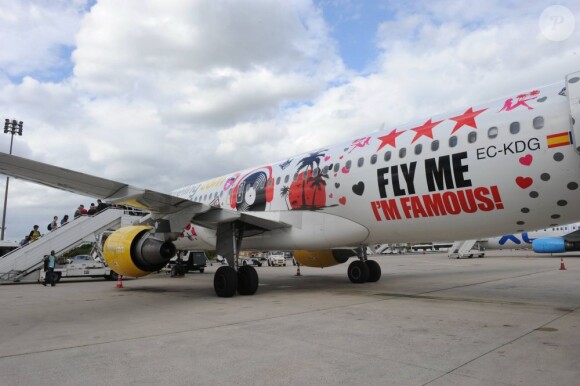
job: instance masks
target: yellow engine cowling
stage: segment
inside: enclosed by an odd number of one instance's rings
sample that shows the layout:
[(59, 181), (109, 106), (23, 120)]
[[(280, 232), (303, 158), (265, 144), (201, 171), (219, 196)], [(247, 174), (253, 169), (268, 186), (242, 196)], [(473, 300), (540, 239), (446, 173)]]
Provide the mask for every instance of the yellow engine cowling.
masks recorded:
[(357, 256), (356, 251), (352, 249), (331, 249), (333, 250), (316, 251), (298, 250), (294, 251), (294, 259), (301, 265), (312, 267), (319, 267), (321, 268), (333, 266), (339, 264), (345, 263), (350, 257)]
[(133, 277), (139, 277), (144, 276), (159, 270), (164, 267), (167, 263), (176, 253), (176, 247), (169, 241), (164, 241), (156, 239), (152, 237), (150, 231), (153, 228), (149, 226), (128, 226), (120, 229), (110, 234), (104, 244), (103, 255), (107, 264), (112, 270), (121, 275)]

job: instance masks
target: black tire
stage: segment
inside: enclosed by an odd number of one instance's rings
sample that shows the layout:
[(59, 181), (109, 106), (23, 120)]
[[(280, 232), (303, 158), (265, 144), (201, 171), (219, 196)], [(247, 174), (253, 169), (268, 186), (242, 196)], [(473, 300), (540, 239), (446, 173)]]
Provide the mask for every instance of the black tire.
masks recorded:
[(379, 264), (376, 261), (372, 260), (368, 260), (367, 259), (366, 264), (369, 270), (369, 276), (367, 280), (369, 282), (376, 282), (380, 279), (381, 275), (381, 268)]
[(368, 266), (364, 262), (360, 260), (356, 260), (351, 263), (348, 268), (348, 276), (351, 282), (359, 284), (360, 283), (364, 283), (368, 281), (369, 274), (369, 270)]
[(223, 266), (218, 268), (214, 276), (214, 290), (219, 297), (232, 297), (235, 295), (238, 285), (238, 276), (236, 271), (232, 268), (228, 266)]
[(62, 273), (60, 272), (53, 272), (53, 279), (54, 283), (58, 283), (60, 282)]
[(246, 266), (247, 265), (247, 261), (244, 260), (242, 264), (244, 266)]
[(251, 295), (255, 294), (258, 288), (259, 281), (257, 272), (254, 267), (246, 265), (239, 268), (238, 273), (238, 286), (237, 290), (240, 295)]
[(110, 271), (110, 274), (105, 276), (106, 279), (112, 281), (116, 281), (118, 278), (118, 274), (116, 272), (112, 271)]
[(175, 264), (171, 269), (170, 273), (170, 277), (176, 277), (178, 275), (177, 271), (177, 267)]
[(199, 271), (200, 273), (204, 273), (204, 268), (200, 268)]

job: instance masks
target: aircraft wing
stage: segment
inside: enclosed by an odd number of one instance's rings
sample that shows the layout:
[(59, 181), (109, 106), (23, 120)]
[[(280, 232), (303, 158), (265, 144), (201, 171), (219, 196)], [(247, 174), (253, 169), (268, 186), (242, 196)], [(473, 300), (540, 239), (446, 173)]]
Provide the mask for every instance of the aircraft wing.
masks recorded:
[(127, 184), (106, 179), (0, 152), (0, 173), (13, 177), (33, 182), (54, 188), (92, 197), (99, 198), (108, 203), (131, 206), (145, 210), (169, 219), (173, 216), (182, 217), (183, 227), (193, 218), (192, 222), (214, 229), (221, 222), (241, 221), (265, 230), (270, 230), (288, 226), (289, 225), (277, 220), (221, 208), (214, 208), (205, 204), (151, 190), (138, 188)]
[(564, 240), (571, 242), (576, 242), (580, 241), (580, 229), (573, 232), (567, 234), (563, 236)]

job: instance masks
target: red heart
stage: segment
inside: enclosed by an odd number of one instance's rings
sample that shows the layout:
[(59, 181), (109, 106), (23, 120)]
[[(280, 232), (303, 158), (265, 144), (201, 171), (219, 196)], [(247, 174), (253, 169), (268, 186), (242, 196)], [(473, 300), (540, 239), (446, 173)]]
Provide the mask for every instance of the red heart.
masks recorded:
[(346, 197), (342, 196), (344, 197), (340, 197), (339, 199), (339, 203), (342, 205), (345, 205), (346, 203)]
[(341, 155), (341, 156), (338, 158), (342, 160), (342, 159), (345, 157)]
[(329, 195), (329, 198), (333, 198), (333, 194), (331, 192)]
[(526, 154), (528, 155), (519, 158), (519, 161), (521, 165), (527, 166), (531, 165), (531, 164), (533, 160), (533, 156), (530, 154)]
[(341, 169), (342, 173), (347, 174), (349, 173), (350, 169), (349, 169), (345, 167), (344, 167)]
[(324, 161), (328, 161), (330, 158), (330, 156), (325, 156), (324, 159)]
[(522, 177), (520, 176), (515, 179), (516, 183), (520, 188), (525, 189), (532, 185), (533, 181), (534, 180), (530, 177)]

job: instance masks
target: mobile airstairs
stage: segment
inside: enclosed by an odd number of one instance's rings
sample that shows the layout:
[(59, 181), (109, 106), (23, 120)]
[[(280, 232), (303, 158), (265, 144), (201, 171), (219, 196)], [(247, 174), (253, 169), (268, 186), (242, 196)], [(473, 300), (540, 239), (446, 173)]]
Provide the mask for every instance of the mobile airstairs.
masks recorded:
[(448, 251), (448, 257), (457, 259), (461, 258), (484, 257), (485, 254), (478, 240), (463, 240), (459, 241), (455, 241), (451, 247)]
[(120, 209), (107, 209), (93, 216), (81, 216), (59, 228), (44, 235), (37, 240), (0, 257), (0, 284), (19, 282), (34, 282), (38, 281), (43, 264), (44, 256), (49, 254), (52, 249), (58, 256), (84, 243), (95, 243), (99, 235), (108, 230), (112, 230), (135, 223), (142, 219), (141, 215), (135, 215), (131, 212)]

